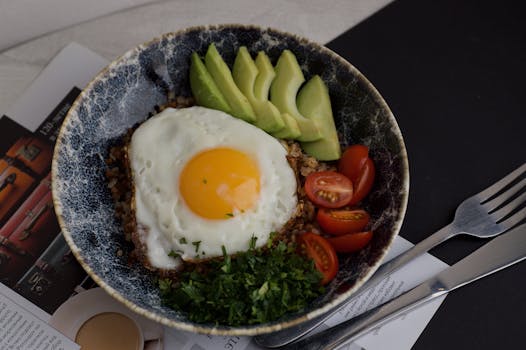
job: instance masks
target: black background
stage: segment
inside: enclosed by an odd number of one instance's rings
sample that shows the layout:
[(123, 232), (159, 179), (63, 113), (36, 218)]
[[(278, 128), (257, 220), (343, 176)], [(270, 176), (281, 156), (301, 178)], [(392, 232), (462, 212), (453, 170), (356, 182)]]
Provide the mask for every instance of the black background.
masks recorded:
[[(415, 244), (453, 220), (454, 210), (462, 200), (488, 186), (526, 161), (526, 5), (521, 1), (464, 1), (400, 0), (393, 3), (326, 45), (351, 62), (374, 84), (392, 109), (402, 131), (408, 152), (410, 168), (410, 193), (407, 213), (401, 232), (402, 236)], [(455, 291), (448, 296), (415, 345), (413, 349), (526, 349), (526, 264), (521, 263)], [(430, 252), (450, 265), (488, 241), (462, 235), (453, 239)]]

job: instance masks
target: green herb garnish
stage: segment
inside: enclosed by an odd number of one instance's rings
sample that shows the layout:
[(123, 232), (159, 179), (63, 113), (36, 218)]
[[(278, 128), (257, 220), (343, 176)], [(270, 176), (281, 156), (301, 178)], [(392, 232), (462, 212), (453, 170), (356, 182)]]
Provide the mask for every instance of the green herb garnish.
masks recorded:
[(201, 244), (201, 241), (195, 241), (191, 243), (193, 244), (192, 245), (196, 246), (195, 247), (195, 253), (198, 253), (200, 244)]
[(275, 237), (276, 237), (278, 233), (273, 231), (273, 232), (270, 233), (269, 238), (267, 242), (267, 248), (271, 248)]
[(167, 278), (165, 279), (160, 279), (159, 278), (158, 283), (161, 293), (168, 292), (171, 290), (172, 284), (172, 280), (171, 280)]
[(254, 248), (255, 250), (256, 245), (257, 237), (253, 235), (250, 240), (249, 245), (249, 249), (253, 250)]
[(202, 178), (204, 179), (202, 180), (203, 184), (207, 184), (207, 179), (206, 178)]
[(232, 213), (226, 213), (225, 215), (228, 217), (232, 217), (235, 215)]
[(322, 276), (315, 268), (313, 261), (298, 254), (294, 245), (281, 242), (271, 249), (254, 249), (231, 256), (227, 254), (226, 247), (222, 247), (223, 259), (213, 260), (199, 265), (204, 268), (183, 271), (176, 282), (172, 283), (162, 279), (158, 282), (164, 302), (175, 309), (188, 314), (189, 319), (195, 322), (208, 322), (235, 326), (268, 322), (276, 319), (287, 313), (298, 311), (305, 307), (325, 290), (320, 283)]
[(182, 244), (187, 244), (187, 241), (185, 237), (183, 237), (179, 239), (179, 243)]
[(180, 257), (180, 254), (177, 253), (173, 250), (171, 250), (168, 254), (169, 257), (175, 258)]

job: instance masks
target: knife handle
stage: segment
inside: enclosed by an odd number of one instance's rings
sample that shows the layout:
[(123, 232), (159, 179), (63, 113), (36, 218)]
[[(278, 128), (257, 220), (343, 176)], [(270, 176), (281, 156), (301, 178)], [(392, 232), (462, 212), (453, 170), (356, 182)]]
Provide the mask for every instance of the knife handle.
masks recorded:
[(304, 339), (286, 346), (280, 349), (287, 350), (330, 350), (335, 349), (347, 342), (349, 342), (371, 331), (373, 328), (378, 327), (427, 302), (447, 293), (447, 289), (442, 285), (438, 279), (432, 279), (427, 282), (422, 284), (392, 300), (374, 308), (356, 317), (341, 323), (333, 327)]

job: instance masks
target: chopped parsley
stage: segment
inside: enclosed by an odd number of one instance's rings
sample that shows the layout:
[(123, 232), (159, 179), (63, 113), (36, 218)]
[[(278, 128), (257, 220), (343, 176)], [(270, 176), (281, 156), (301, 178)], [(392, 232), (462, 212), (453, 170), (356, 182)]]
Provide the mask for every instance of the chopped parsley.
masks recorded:
[(207, 184), (207, 179), (206, 178), (202, 178), (204, 179), (202, 180), (203, 184)]
[(185, 237), (183, 237), (179, 239), (179, 243), (182, 244), (187, 244), (187, 241)]
[(257, 237), (253, 235), (250, 240), (249, 245), (249, 249), (253, 250), (254, 248), (255, 250), (256, 245)]
[(192, 245), (196, 246), (195, 247), (195, 253), (198, 253), (200, 244), (201, 244), (201, 241), (195, 241), (191, 243), (193, 244)]
[(315, 298), (325, 291), (320, 282), (323, 276), (315, 268), (313, 261), (298, 254), (294, 245), (280, 242), (270, 249), (251, 249), (233, 256), (228, 255), (223, 245), (223, 258), (200, 264), (204, 268), (184, 270), (176, 283), (168, 279), (160, 279), (158, 283), (164, 303), (187, 314), (190, 320), (201, 323), (208, 322), (233, 326), (268, 322), (277, 319), (285, 314), (303, 309)]
[(234, 217), (234, 214), (232, 213), (226, 213), (225, 215), (228, 217)]
[(177, 253), (173, 250), (171, 250), (168, 254), (169, 257), (175, 258), (180, 257), (180, 254)]
[(278, 234), (278, 232), (273, 231), (272, 233), (271, 231), (269, 238), (267, 242), (267, 248), (271, 248), (275, 238)]

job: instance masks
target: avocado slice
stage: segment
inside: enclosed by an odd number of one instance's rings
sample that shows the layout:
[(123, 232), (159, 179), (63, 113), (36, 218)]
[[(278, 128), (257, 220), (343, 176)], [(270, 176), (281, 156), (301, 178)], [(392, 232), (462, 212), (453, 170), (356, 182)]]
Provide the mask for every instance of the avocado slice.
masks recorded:
[[(256, 57), (255, 64), (259, 71), (259, 73), (256, 79), (254, 87), (254, 93), (257, 99), (268, 99), (271, 85), (276, 75), (274, 68), (269, 58), (265, 52), (260, 51)], [(297, 139), (301, 134), (297, 121), (292, 116), (287, 113), (282, 113), (281, 116), (285, 125), (283, 129), (273, 133), (273, 136), (278, 138)]]
[(281, 116), (285, 124), (284, 128), (272, 134), (275, 137), (281, 139), (298, 139), (301, 133), (297, 120), (293, 117), (287, 113), (283, 113)]
[(274, 132), (283, 128), (285, 124), (278, 109), (268, 100), (268, 89), (267, 96), (263, 99), (259, 99), (255, 96), (254, 91), (255, 83), (259, 74), (259, 71), (246, 47), (243, 46), (239, 48), (232, 70), (232, 76), (239, 89), (249, 101), (256, 115), (256, 119), (254, 125), (267, 132)]
[(211, 43), (207, 51), (205, 57), (205, 65), (216, 84), (225, 97), (231, 109), (231, 114), (236, 117), (249, 122), (253, 122), (256, 120), (256, 116), (248, 100), (238, 88), (233, 80), (231, 71), (220, 55), (213, 43)]
[(279, 58), (275, 68), (276, 76), (271, 84), (270, 93), (270, 101), (283, 113), (287, 113), (296, 119), (302, 135), (297, 138), (300, 141), (315, 141), (320, 139), (322, 135), (314, 121), (308, 119), (299, 112), (296, 103), (296, 96), (300, 87), (305, 80), (303, 74), (294, 54), (289, 50), (284, 50)]
[(198, 105), (223, 111), (227, 113), (231, 113), (230, 106), (212, 78), (198, 54), (194, 51), (191, 56), (191, 61), (189, 77), (191, 90)]
[(337, 133), (333, 117), (331, 104), (328, 89), (322, 79), (316, 74), (306, 83), (300, 91), (297, 98), (297, 105), (300, 112), (306, 117), (316, 122), (322, 135), (322, 139), (311, 142), (305, 142), (301, 143), (303, 150), (308, 154), (319, 160), (327, 161), (341, 158), (341, 151)]
[(270, 60), (264, 51), (260, 51), (257, 55), (255, 60), (255, 64), (257, 68), (259, 73), (256, 79), (254, 86), (254, 94), (257, 99), (264, 100), (268, 100), (269, 96), (270, 87), (272, 82), (276, 75), (274, 68), (271, 63)]

